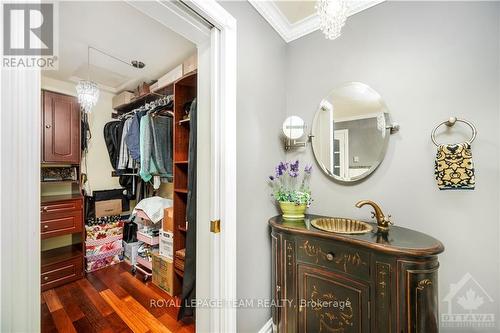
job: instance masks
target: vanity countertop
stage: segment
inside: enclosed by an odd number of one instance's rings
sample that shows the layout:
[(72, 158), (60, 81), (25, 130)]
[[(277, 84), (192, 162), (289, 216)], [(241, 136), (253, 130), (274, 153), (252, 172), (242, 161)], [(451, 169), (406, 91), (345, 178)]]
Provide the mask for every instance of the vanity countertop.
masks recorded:
[(391, 226), (387, 235), (376, 234), (377, 226), (375, 223), (368, 223), (373, 226), (373, 231), (363, 234), (345, 234), (333, 233), (320, 230), (311, 225), (312, 219), (328, 217), (317, 215), (306, 215), (304, 220), (284, 220), (281, 215), (270, 218), (269, 223), (272, 227), (286, 232), (319, 237), (345, 243), (395, 255), (399, 255), (421, 257), (436, 255), (444, 251), (444, 246), (440, 241), (430, 236), (420, 232), (397, 226)]

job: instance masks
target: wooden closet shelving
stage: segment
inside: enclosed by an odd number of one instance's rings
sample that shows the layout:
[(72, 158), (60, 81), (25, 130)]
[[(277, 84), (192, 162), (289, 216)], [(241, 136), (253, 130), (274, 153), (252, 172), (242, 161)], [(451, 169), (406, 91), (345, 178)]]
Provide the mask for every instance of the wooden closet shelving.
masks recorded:
[(174, 82), (156, 90), (136, 98), (130, 102), (126, 104), (119, 106), (114, 110), (118, 113), (112, 114), (112, 118), (116, 118), (119, 115), (140, 107), (146, 103), (148, 103), (158, 99), (159, 95), (165, 96), (173, 94), (173, 91), (175, 82)]
[[(173, 115), (173, 185), (173, 215), (174, 227), (173, 250), (175, 252), (186, 247), (186, 238), (188, 226), (186, 222), (186, 211), (188, 192), (189, 141), (190, 135), (190, 118), (185, 118), (186, 114), (185, 111), (186, 103), (191, 102), (197, 95), (197, 71), (186, 74), (186, 75), (174, 82), (153, 92), (140, 97), (127, 104), (115, 109), (115, 113), (112, 114), (112, 118), (117, 118), (122, 114), (129, 112), (147, 103), (159, 98), (158, 94), (164, 96), (173, 94), (174, 98)], [(182, 281), (184, 273), (178, 269), (174, 268), (174, 289), (177, 294), (181, 292)]]
[[(175, 229), (174, 236), (174, 252), (186, 247), (186, 234), (188, 226), (186, 222), (186, 209), (188, 189), (189, 144), (190, 130), (190, 119), (185, 119), (185, 111), (186, 103), (191, 102), (197, 95), (197, 74), (193, 73), (185, 76), (174, 83), (174, 179), (174, 225)], [(178, 278), (183, 278), (184, 273), (176, 268), (174, 270)], [(179, 259), (174, 257), (174, 261)]]

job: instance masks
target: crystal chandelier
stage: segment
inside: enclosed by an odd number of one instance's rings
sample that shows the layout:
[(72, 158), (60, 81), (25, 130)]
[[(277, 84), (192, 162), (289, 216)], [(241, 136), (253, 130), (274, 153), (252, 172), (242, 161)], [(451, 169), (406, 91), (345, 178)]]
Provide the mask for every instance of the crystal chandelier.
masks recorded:
[(97, 85), (95, 82), (88, 80), (82, 80), (77, 84), (76, 89), (78, 97), (78, 101), (82, 110), (87, 113), (90, 113), (92, 108), (95, 106), (99, 98), (99, 90)]
[(316, 8), (320, 21), (320, 29), (324, 34), (327, 39), (333, 40), (337, 38), (341, 35), (341, 29), (345, 24), (347, 16), (348, 9), (347, 0), (318, 0), (316, 4)]
[(77, 94), (80, 107), (85, 113), (90, 113), (92, 109), (96, 104), (99, 98), (99, 92), (98, 85), (94, 82), (90, 80), (90, 47), (88, 47), (88, 56), (87, 71), (88, 79), (79, 81), (76, 87)]

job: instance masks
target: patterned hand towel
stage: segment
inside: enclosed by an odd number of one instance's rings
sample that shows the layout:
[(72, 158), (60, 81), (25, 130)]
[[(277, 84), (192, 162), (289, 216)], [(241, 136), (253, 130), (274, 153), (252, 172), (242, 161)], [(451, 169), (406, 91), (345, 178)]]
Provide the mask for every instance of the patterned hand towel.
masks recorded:
[(473, 190), (475, 187), (475, 180), (474, 169), (470, 144), (467, 142), (457, 144), (443, 144), (438, 146), (435, 164), (435, 174), (438, 186), (440, 190), (463, 189)]

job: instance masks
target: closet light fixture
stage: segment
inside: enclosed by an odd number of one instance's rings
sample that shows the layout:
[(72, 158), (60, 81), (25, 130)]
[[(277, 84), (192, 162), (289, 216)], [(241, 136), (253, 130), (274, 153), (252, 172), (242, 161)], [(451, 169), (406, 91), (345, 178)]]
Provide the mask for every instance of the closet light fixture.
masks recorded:
[(83, 80), (79, 81), (76, 87), (77, 94), (79, 103), (82, 110), (86, 113), (90, 113), (92, 109), (96, 104), (99, 98), (99, 91), (98, 87), (96, 83), (90, 80), (90, 47), (88, 47), (87, 76), (87, 80)]
[(142, 69), (145, 67), (145, 63), (137, 60), (133, 60), (130, 62), (125, 61), (117, 57), (103, 51), (91, 46), (88, 46), (87, 76), (87, 80), (83, 80), (79, 81), (76, 87), (77, 94), (79, 103), (82, 110), (87, 113), (91, 112), (92, 108), (96, 105), (99, 98), (99, 89), (97, 83), (91, 81), (90, 76), (90, 50), (94, 50), (111, 58), (137, 69)]
[(341, 28), (345, 25), (347, 17), (348, 9), (348, 4), (346, 0), (318, 0), (315, 7), (320, 21), (320, 29), (324, 34), (327, 39), (333, 40), (337, 38), (341, 35)]

